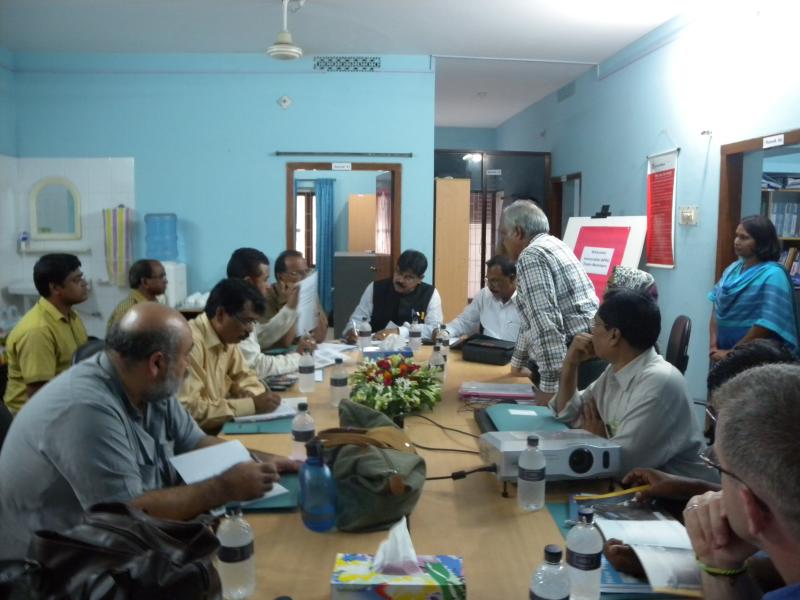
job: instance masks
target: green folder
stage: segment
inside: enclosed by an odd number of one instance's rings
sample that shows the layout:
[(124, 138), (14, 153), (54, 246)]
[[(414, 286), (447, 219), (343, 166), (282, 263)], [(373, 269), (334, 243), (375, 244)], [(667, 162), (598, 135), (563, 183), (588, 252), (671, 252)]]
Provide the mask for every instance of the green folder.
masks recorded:
[(275, 510), (291, 510), (298, 506), (299, 502), (299, 480), (297, 474), (282, 474), (279, 483), (288, 489), (288, 493), (246, 504), (241, 507), (244, 512), (253, 512)]
[(266, 421), (244, 422), (228, 421), (223, 427), (222, 432), (226, 434), (241, 434), (284, 433), (291, 433), (292, 417), (287, 417)]
[[(568, 429), (567, 425), (560, 422), (555, 419), (552, 412), (548, 407), (518, 404), (499, 403), (487, 408), (486, 411), (498, 431), (559, 431)], [(529, 414), (512, 414), (512, 412), (522, 411)]]

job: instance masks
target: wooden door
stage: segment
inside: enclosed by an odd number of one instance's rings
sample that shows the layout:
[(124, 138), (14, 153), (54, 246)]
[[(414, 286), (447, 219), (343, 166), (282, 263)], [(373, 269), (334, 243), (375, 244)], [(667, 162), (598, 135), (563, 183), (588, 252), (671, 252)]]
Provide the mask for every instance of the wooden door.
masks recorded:
[(456, 317), (466, 306), (468, 298), (470, 211), (470, 179), (436, 179), (435, 188), (435, 199), (436, 205), (435, 218), (434, 277), (434, 284), (442, 298), (444, 318), (448, 321)]
[(372, 194), (350, 194), (348, 204), (348, 252), (374, 252), (376, 248), (375, 236), (376, 226), (376, 196)]

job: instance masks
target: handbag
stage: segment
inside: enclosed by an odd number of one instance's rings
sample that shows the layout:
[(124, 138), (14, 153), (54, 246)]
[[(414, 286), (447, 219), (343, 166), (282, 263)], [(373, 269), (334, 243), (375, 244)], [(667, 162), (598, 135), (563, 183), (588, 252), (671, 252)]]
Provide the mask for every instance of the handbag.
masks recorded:
[(425, 459), (418, 455), (407, 435), (383, 414), (345, 399), (339, 406), (340, 428), (322, 430), (316, 437), (324, 446), (325, 461), (329, 466), (336, 484), (336, 526), (342, 532), (373, 531), (387, 529), (401, 518), (411, 514), (421, 494), (426, 475)]
[(12, 597), (24, 597), (33, 600), (79, 599), (84, 600), (122, 600), (144, 598), (151, 600), (217, 600), (222, 598), (219, 575), (212, 564), (219, 542), (206, 523), (198, 521), (183, 522), (155, 518), (126, 504), (110, 503), (91, 506), (81, 523), (65, 532), (39, 531), (33, 535), (28, 551), (28, 560), (15, 584)]
[(509, 363), (512, 357), (516, 343), (483, 335), (475, 335), (466, 341), (463, 345), (462, 352), (462, 356), (465, 361), (477, 362), (496, 365), (504, 365)]

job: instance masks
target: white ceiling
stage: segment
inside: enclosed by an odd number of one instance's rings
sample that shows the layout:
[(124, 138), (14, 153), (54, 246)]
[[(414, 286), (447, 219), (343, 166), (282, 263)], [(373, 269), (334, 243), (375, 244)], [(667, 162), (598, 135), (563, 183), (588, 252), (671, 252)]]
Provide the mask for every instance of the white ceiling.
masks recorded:
[[(289, 30), (307, 55), (342, 53), (399, 54), (421, 54), (577, 61), (579, 65), (530, 62), (437, 59), (436, 126), (494, 127), (563, 85), (677, 14), (688, 5), (688, 1), (646, 2), (639, 0), (316, 0), (309, 0), (298, 12), (289, 14)], [(14, 51), (128, 53), (258, 53), (271, 44), (281, 26), (281, 0), (0, 0), (0, 46)]]

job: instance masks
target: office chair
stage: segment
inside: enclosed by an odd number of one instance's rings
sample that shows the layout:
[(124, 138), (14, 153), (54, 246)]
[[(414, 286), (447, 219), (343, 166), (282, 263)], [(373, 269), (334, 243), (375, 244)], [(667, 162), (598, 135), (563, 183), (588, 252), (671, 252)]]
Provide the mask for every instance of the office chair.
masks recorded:
[(680, 315), (675, 320), (672, 326), (668, 341), (665, 355), (665, 359), (672, 364), (684, 375), (688, 364), (688, 348), (691, 331), (691, 319), (684, 315)]
[(105, 341), (101, 339), (90, 337), (86, 343), (75, 351), (72, 358), (72, 366), (91, 357), (100, 351), (105, 347)]

